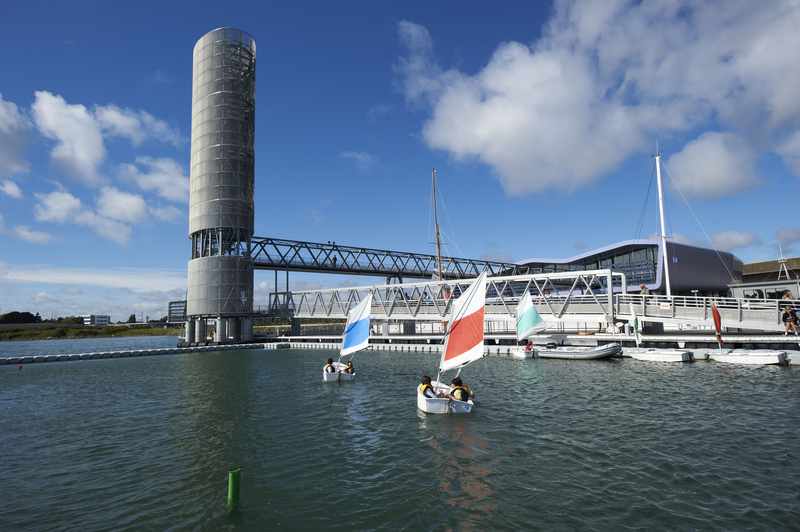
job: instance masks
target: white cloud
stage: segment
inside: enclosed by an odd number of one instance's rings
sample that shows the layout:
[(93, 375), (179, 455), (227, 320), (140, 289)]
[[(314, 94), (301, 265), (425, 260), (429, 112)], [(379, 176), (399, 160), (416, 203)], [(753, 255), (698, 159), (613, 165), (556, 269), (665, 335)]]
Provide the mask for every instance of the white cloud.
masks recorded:
[(32, 110), (34, 119), (39, 130), (43, 135), (57, 142), (51, 153), (51, 158), (63, 171), (87, 184), (95, 185), (104, 181), (98, 171), (98, 167), (105, 157), (105, 148), (100, 128), (94, 117), (85, 106), (78, 104), (68, 104), (61, 96), (45, 91), (36, 91)]
[(157, 118), (145, 111), (119, 107), (115, 105), (95, 106), (94, 113), (102, 129), (110, 135), (129, 139), (136, 146), (142, 144), (145, 140), (152, 139), (179, 147), (182, 143), (182, 138), (179, 132), (164, 121)]
[(667, 164), (671, 185), (690, 197), (713, 198), (732, 195), (755, 185), (758, 181), (755, 168), (756, 156), (752, 148), (740, 138), (730, 133), (707, 132), (689, 143), (679, 152), (669, 158)]
[(186, 285), (186, 270), (154, 270), (127, 268), (104, 268), (100, 269), (82, 268), (66, 268), (38, 265), (13, 265), (5, 264), (5, 269), (0, 271), (0, 279), (23, 282), (51, 284), (67, 284), (114, 288), (123, 288), (138, 292), (161, 291), (185, 289)]
[(183, 216), (183, 212), (179, 209), (173, 206), (169, 205), (168, 206), (154, 207), (149, 207), (149, 212), (155, 217), (160, 220), (165, 221), (175, 221)]
[(138, 157), (135, 164), (123, 164), (120, 168), (120, 177), (136, 184), (144, 191), (154, 191), (163, 198), (179, 202), (188, 202), (189, 180), (180, 164), (173, 159), (167, 158)]
[(27, 226), (16, 226), (13, 230), (14, 235), (21, 239), (31, 243), (40, 244), (48, 243), (53, 236), (48, 233), (34, 230)]
[(3, 180), (0, 184), (0, 191), (9, 196), (16, 199), (22, 199), (23, 194), (19, 186), (14, 182), (10, 180)]
[(103, 187), (101, 190), (97, 200), (97, 208), (98, 214), (107, 218), (123, 222), (134, 223), (143, 219), (147, 214), (147, 205), (143, 197), (122, 191), (114, 187)]
[[(103, 237), (119, 244), (126, 244), (131, 234), (131, 228), (127, 223), (107, 217), (90, 210), (84, 209), (79, 199), (66, 191), (62, 190), (43, 194), (36, 194), (38, 202), (34, 207), (34, 217), (39, 221), (45, 221), (61, 223), (71, 223), (84, 226)], [(106, 211), (106, 205), (97, 205)], [(112, 203), (115, 195), (111, 194)], [(131, 211), (128, 211), (127, 216), (131, 216)]]
[(108, 218), (91, 211), (82, 211), (75, 217), (75, 223), (85, 226), (100, 236), (119, 244), (124, 245), (129, 241), (132, 230), (130, 225), (114, 219)]
[(354, 162), (357, 168), (361, 171), (367, 171), (375, 165), (377, 161), (377, 157), (366, 152), (360, 151), (344, 151), (339, 154), (340, 157)]
[(712, 234), (712, 243), (715, 249), (726, 251), (730, 251), (755, 245), (760, 243), (760, 239), (754, 234), (750, 232), (734, 231), (724, 231)]
[(796, 243), (800, 241), (800, 228), (782, 228), (777, 231), (776, 237), (779, 243), (785, 246), (791, 245)]
[(782, 142), (776, 151), (783, 157), (784, 161), (789, 167), (795, 175), (800, 176), (800, 129)]
[(431, 37), (424, 27), (404, 21), (397, 28), (406, 52), (397, 65), (408, 101), (430, 106), (431, 112), (423, 127), (423, 138), (429, 147), (443, 150), (459, 159), (478, 159), (493, 168), (508, 193), (521, 194), (550, 188), (575, 189), (609, 172), (632, 154), (651, 149), (655, 140), (702, 128), (712, 122), (726, 132), (734, 132), (760, 150), (774, 150), (800, 116), (800, 101), (792, 87), (800, 86), (800, 69), (796, 68), (795, 50), (800, 49), (800, 13), (794, 0), (777, 1), (757, 6), (746, 0), (728, 1), (722, 13), (714, 3), (683, 3), (671, 1), (636, 2), (629, 0), (612, 2), (557, 2), (553, 16), (538, 40), (530, 45), (512, 41), (499, 45), (485, 66), (474, 74), (440, 67), (434, 56)]
[(30, 124), (28, 120), (14, 103), (3, 99), (0, 93), (0, 173), (12, 175), (25, 172), (29, 169), (29, 165), (23, 158), (23, 153), (27, 138), (27, 133), (30, 128)]
[[(12, 229), (10, 228), (6, 228), (3, 215), (0, 212), (0, 234), (9, 235), (32, 243), (41, 244), (49, 242), (51, 235), (47, 233), (34, 230), (25, 225), (16, 226)], [(6, 268), (5, 264), (0, 263), (0, 278), (5, 272)]]
[(45, 194), (34, 194), (39, 201), (34, 207), (34, 216), (38, 221), (65, 222), (72, 218), (80, 211), (82, 206), (80, 200), (68, 192), (64, 191), (55, 191)]

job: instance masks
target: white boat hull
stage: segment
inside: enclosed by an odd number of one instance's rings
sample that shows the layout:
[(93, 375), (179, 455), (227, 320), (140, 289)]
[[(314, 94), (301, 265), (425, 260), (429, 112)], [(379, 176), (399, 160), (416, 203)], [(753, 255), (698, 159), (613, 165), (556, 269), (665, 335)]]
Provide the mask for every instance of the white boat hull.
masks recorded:
[(528, 359), (532, 359), (534, 355), (534, 350), (527, 351), (523, 348), (517, 348), (512, 350), (511, 355), (512, 358), (521, 360)]
[(549, 349), (541, 349), (536, 351), (539, 358), (579, 360), (592, 360), (609, 358), (617, 356), (621, 353), (621, 349), (619, 345), (615, 344), (607, 344), (607, 345), (595, 347), (560, 347)]
[(334, 362), (333, 364), (337, 371), (331, 373), (327, 372), (323, 369), (322, 375), (323, 379), (323, 382), (344, 382), (351, 381), (355, 379), (356, 373), (346, 373), (344, 372), (346, 365), (342, 363), (338, 362)]
[[(474, 403), (471, 399), (466, 402), (448, 398), (430, 398), (423, 395), (418, 388), (417, 393), (417, 405), (419, 410), (429, 414), (466, 414), (471, 413), (474, 407)], [(432, 386), (437, 393), (449, 393), (449, 387), (436, 381), (432, 381)]]
[(636, 360), (654, 362), (669, 362), (673, 363), (686, 362), (693, 362), (694, 358), (693, 353), (689, 351), (672, 349), (660, 349), (654, 348), (650, 349), (644, 348), (637, 348), (629, 349), (625, 348), (625, 354)]
[(722, 351), (708, 351), (709, 358), (717, 362), (734, 364), (749, 365), (786, 365), (787, 361), (787, 356), (785, 351), (768, 350), (724, 350)]

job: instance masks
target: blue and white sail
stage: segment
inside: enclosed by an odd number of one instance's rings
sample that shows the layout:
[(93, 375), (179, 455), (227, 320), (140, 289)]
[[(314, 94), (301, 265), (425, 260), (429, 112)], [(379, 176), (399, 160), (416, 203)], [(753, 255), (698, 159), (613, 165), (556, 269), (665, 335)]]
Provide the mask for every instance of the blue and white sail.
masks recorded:
[(348, 312), (343, 338), (342, 347), (340, 353), (340, 357), (347, 356), (364, 349), (368, 347), (370, 327), (370, 316), (372, 299), (372, 295), (370, 292), (359, 304)]
[(526, 291), (520, 299), (516, 311), (516, 322), (517, 340), (521, 341), (526, 339), (539, 331), (544, 330), (546, 326), (543, 320), (535, 308), (530, 293)]

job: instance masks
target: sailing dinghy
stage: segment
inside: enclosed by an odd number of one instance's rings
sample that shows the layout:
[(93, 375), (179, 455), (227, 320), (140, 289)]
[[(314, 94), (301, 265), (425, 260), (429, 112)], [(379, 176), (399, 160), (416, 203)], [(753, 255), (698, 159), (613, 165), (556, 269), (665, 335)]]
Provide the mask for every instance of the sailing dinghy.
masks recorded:
[(623, 355), (628, 356), (636, 360), (652, 362), (694, 362), (694, 356), (692, 352), (687, 350), (654, 348), (642, 348), (639, 330), (639, 321), (636, 315), (634, 306), (631, 302), (630, 311), (634, 318), (633, 328), (636, 344), (636, 348), (623, 348)]
[(721, 320), (721, 316), (716, 304), (712, 304), (712, 313), (718, 345), (718, 350), (708, 351), (707, 355), (711, 360), (724, 363), (750, 365), (787, 365), (787, 356), (785, 351), (771, 350), (761, 350), (727, 349), (723, 347)]
[(339, 359), (333, 363), (336, 372), (326, 372), (323, 366), (323, 382), (334, 382), (351, 381), (355, 379), (356, 373), (347, 373), (345, 364), (342, 359), (368, 347), (369, 341), (370, 316), (372, 299), (372, 294), (368, 293), (364, 300), (348, 312)]
[(450, 387), (440, 381), (442, 373), (456, 369), (460, 372), (467, 365), (483, 357), (485, 352), (484, 343), (484, 325), (486, 278), (485, 271), (476, 280), (453, 304), (452, 318), (449, 323), (442, 352), (437, 379), (431, 382), (434, 392), (445, 395), (445, 397), (428, 398), (417, 388), (417, 405), (419, 410), (431, 414), (464, 414), (472, 412), (475, 403), (471, 398), (466, 401), (455, 400), (449, 397)]
[[(521, 297), (516, 309), (516, 330), (518, 343), (525, 341), (538, 332), (545, 329), (546, 325), (533, 304), (532, 298), (530, 293), (527, 290)], [(512, 353), (513, 358), (522, 359), (534, 358), (534, 350), (531, 344), (522, 347), (517, 347)]]
[(621, 347), (617, 344), (608, 344), (594, 347), (570, 346), (566, 346), (546, 348), (537, 351), (538, 358), (577, 360), (593, 360), (611, 358), (621, 355)]

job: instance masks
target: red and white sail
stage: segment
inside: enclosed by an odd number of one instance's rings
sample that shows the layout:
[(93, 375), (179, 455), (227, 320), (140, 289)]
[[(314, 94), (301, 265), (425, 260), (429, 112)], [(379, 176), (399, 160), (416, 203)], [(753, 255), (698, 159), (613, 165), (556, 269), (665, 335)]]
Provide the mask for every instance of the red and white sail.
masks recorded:
[(463, 366), (483, 357), (484, 353), (484, 324), (486, 281), (486, 273), (482, 273), (473, 283), (453, 304), (453, 311), (440, 362), (440, 371), (446, 371)]

